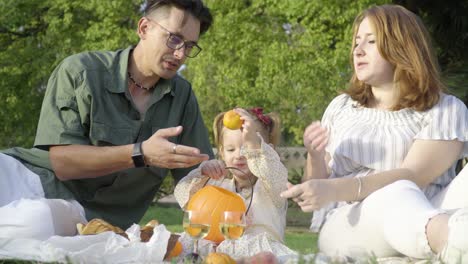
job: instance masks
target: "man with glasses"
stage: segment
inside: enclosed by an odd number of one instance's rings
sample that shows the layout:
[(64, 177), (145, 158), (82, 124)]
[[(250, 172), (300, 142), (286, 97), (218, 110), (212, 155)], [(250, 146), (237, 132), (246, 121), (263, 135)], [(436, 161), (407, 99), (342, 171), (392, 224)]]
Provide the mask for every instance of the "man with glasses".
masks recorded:
[(35, 142), (33, 149), (14, 148), (3, 151), (6, 155), (0, 154), (0, 237), (25, 237), (45, 239), (53, 235), (75, 235), (77, 223), (96, 218), (101, 218), (124, 229), (141, 219), (169, 171), (176, 180), (180, 179), (201, 162), (213, 157), (207, 131), (203, 121), (196, 98), (189, 82), (177, 75), (177, 71), (187, 58), (195, 58), (202, 50), (198, 44), (199, 36), (208, 30), (212, 22), (212, 15), (200, 0), (154, 0), (147, 3), (144, 16), (139, 20), (137, 33), (140, 39), (136, 46), (113, 52), (87, 52), (67, 57), (53, 72), (49, 80), (41, 111)]

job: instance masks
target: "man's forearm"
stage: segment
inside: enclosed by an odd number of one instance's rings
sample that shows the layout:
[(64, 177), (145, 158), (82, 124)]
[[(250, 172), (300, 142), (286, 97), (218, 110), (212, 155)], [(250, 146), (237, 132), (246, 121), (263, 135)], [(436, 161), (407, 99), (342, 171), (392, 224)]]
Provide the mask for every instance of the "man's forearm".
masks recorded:
[(50, 147), (50, 160), (54, 171), (58, 179), (63, 181), (67, 180), (89, 178), (94, 178), (109, 174), (118, 171), (134, 167), (133, 161), (131, 157), (132, 154), (133, 144), (120, 146), (101, 147), (81, 145), (68, 145), (54, 146)]

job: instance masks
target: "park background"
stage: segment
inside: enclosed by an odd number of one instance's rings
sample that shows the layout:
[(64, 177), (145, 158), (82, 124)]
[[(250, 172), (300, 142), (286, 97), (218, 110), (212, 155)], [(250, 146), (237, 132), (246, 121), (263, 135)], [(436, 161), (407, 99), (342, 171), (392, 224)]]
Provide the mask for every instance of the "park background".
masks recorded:
[[(375, 4), (393, 3), (402, 5), (419, 15), (427, 26), (433, 38), (445, 80), (451, 92), (468, 104), (468, 0), (393, 0), (205, 0), (206, 5), (212, 10), (214, 21), (212, 28), (200, 38), (199, 45), (204, 49), (197, 58), (187, 60), (180, 74), (190, 81), (197, 96), (205, 122), (210, 131), (213, 118), (217, 113), (239, 106), (245, 107), (262, 106), (267, 113), (273, 111), (280, 114), (282, 119), (282, 133), (281, 156), (288, 167), (291, 181), (297, 183), (302, 175), (304, 149), (300, 147), (304, 128), (312, 121), (320, 118), (330, 100), (346, 87), (352, 71), (350, 66), (351, 28), (355, 16), (364, 9)], [(62, 59), (72, 54), (92, 50), (115, 50), (137, 44), (138, 39), (135, 32), (144, 0), (94, 0), (80, 1), (58, 0), (0, 0), (0, 122), (0, 149), (16, 146), (32, 147), (43, 96), (49, 76)], [(168, 179), (146, 217), (169, 217), (168, 222), (180, 217), (176, 210), (168, 211), (162, 206), (156, 211), (158, 198), (172, 191), (172, 182)], [(288, 224), (307, 228), (311, 215), (302, 215), (291, 205)]]

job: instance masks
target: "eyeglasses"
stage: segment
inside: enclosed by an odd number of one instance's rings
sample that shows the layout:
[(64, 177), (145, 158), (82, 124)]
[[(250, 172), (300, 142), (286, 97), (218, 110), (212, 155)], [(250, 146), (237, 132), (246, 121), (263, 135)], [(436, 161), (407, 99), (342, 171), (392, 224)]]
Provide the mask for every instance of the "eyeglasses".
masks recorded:
[(176, 34), (171, 32), (167, 29), (157, 22), (147, 17), (146, 17), (149, 21), (154, 23), (158, 25), (158, 26), (169, 34), (169, 35), (166, 42), (167, 47), (172, 48), (170, 49), (178, 50), (184, 47), (185, 47), (184, 52), (185, 56), (192, 58), (196, 57), (201, 51), (202, 49), (196, 42), (192, 41), (186, 41), (180, 36)]

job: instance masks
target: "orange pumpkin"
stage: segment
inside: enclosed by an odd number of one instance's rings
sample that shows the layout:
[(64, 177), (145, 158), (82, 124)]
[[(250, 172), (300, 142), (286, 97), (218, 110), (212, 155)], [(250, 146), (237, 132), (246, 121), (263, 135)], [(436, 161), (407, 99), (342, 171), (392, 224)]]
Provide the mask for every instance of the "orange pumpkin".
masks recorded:
[(235, 264), (236, 262), (234, 259), (227, 254), (223, 253), (212, 252), (206, 256), (204, 263), (207, 264)]
[(219, 223), (222, 213), (226, 211), (246, 211), (246, 207), (242, 198), (237, 194), (223, 188), (217, 186), (207, 185), (198, 191), (192, 196), (187, 205), (187, 210), (197, 210), (204, 211), (207, 222), (211, 223), (209, 234), (204, 238), (219, 244), (225, 239), (219, 229)]

